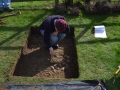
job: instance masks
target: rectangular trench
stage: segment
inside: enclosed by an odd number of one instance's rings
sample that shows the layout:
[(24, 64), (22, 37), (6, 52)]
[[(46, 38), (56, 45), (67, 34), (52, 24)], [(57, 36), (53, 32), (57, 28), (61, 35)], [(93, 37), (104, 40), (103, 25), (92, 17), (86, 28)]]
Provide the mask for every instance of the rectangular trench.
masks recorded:
[(43, 38), (39, 31), (38, 27), (31, 27), (30, 30), (27, 40), (23, 48), (22, 48), (20, 57), (19, 57), (14, 70), (12, 72), (14, 73), (11, 75), (15, 76), (32, 77), (49, 78), (78, 78), (79, 76), (79, 68), (77, 60), (77, 54), (75, 41), (74, 34), (74, 27), (70, 27), (70, 33), (66, 35), (66, 37), (62, 40), (61, 41), (59, 45), (60, 47), (58, 49), (54, 50), (55, 52), (55, 56), (51, 62), (50, 57), (49, 50), (47, 50), (44, 46)]

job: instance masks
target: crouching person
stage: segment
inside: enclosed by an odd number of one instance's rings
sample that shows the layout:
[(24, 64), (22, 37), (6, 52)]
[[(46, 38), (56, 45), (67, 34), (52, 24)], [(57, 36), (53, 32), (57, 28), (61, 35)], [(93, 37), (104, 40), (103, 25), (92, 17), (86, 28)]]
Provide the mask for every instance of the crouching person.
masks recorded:
[(70, 32), (70, 29), (68, 24), (65, 18), (63, 17), (65, 16), (57, 15), (53, 15), (48, 17), (41, 23), (40, 27), (39, 25), (40, 32), (43, 36), (43, 40), (46, 48), (49, 49), (51, 57), (52, 59), (55, 54), (54, 51), (55, 48), (56, 50), (59, 46), (60, 41), (64, 38), (65, 38), (66, 34), (66, 33)]

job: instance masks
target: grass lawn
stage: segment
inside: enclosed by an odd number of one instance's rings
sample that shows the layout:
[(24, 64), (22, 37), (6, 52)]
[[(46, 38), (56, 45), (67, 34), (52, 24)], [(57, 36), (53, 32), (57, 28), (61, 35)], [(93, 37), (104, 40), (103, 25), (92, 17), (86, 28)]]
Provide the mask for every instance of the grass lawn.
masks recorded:
[[(77, 50), (79, 67), (79, 71), (80, 75), (79, 78), (75, 79), (68, 79), (71, 80), (96, 80), (103, 79), (107, 85), (109, 90), (120, 90), (120, 85), (119, 87), (120, 79), (120, 72), (114, 79), (114, 74), (120, 64), (120, 15), (119, 13), (108, 15), (88, 15), (81, 11), (80, 16), (76, 16), (64, 15), (68, 22), (69, 26), (74, 26), (75, 30), (75, 37)], [(26, 41), (28, 34), (29, 28), (32, 26), (39, 26), (42, 21), (47, 17), (51, 15), (55, 14), (55, 9), (50, 6), (54, 4), (54, 0), (49, 0), (51, 1), (39, 1), (19, 2), (15, 2), (11, 3), (11, 6), (16, 9), (12, 12), (13, 13), (17, 11), (21, 11), (22, 15), (8, 17), (1, 19), (7, 24), (0, 24), (0, 82), (18, 83), (23, 84), (28, 83), (42, 83), (54, 81), (62, 81), (67, 79), (56, 80), (58, 79), (50, 80), (52, 79), (46, 79), (27, 77), (21, 77), (11, 76), (9, 75), (11, 71), (14, 67), (20, 54), (20, 51), (24, 45)], [(96, 25), (104, 25), (106, 30), (107, 37), (108, 38), (104, 39), (95, 38), (93, 34), (91, 34), (92, 27)], [(0, 13), (0, 15), (4, 15), (9, 13), (10, 12), (3, 12), (5, 13)]]

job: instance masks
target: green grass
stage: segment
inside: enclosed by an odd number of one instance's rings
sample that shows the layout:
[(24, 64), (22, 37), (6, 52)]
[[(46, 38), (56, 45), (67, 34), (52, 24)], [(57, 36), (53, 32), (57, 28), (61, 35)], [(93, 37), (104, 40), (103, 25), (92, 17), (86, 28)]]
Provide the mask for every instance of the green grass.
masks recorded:
[[(115, 82), (113, 84), (114, 74), (117, 69), (118, 69), (118, 65), (120, 65), (120, 16), (118, 12), (118, 14), (106, 15), (100, 15), (102, 16), (96, 15), (88, 15), (81, 11), (80, 16), (76, 16), (64, 15), (68, 22), (69, 26), (74, 26), (75, 30), (75, 37), (78, 56), (78, 59), (80, 76), (79, 78), (75, 80), (96, 80), (103, 79), (107, 85), (109, 89), (110, 90), (120, 90), (119, 84), (120, 82), (120, 74), (115, 78)], [(24, 45), (26, 41), (28, 35), (29, 29), (32, 26), (39, 26), (40, 24), (47, 16), (55, 14), (55, 9), (50, 5), (54, 5), (54, 1), (41, 1), (43, 2), (35, 1), (31, 1), (27, 2), (14, 2), (10, 5), (16, 9), (10, 13), (13, 13), (17, 11), (21, 11), (22, 14), (17, 16), (13, 16), (1, 19), (7, 24), (0, 24), (0, 82), (19, 83), (27, 84), (32, 83), (43, 83), (55, 81), (62, 81), (67, 79), (56, 80), (44, 79), (39, 78), (23, 77), (10, 76), (11, 71), (14, 67), (20, 54), (20, 51)], [(91, 34), (92, 27), (96, 25), (105, 25), (107, 35), (107, 39), (101, 39), (95, 38), (93, 34)], [(9, 13), (10, 12), (5, 12), (0, 14), (0, 15), (4, 15)], [(71, 80), (75, 79), (68, 79)]]

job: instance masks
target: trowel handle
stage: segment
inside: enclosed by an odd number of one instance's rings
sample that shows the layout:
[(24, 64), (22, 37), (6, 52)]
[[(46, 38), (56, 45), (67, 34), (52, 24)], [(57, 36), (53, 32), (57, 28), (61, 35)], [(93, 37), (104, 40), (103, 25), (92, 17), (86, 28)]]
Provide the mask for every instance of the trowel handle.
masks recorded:
[(115, 73), (116, 74), (118, 74), (120, 70), (119, 68)]

